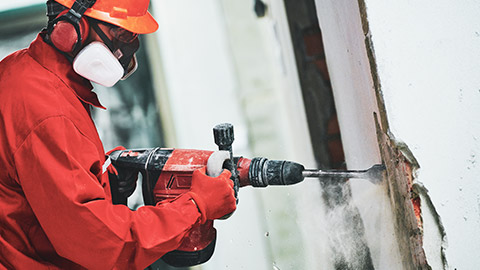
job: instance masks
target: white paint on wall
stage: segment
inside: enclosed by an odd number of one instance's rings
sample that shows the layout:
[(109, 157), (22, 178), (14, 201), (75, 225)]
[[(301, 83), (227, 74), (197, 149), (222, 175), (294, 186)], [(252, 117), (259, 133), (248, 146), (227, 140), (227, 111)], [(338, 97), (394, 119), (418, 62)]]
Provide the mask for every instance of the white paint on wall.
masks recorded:
[[(480, 263), (478, 252), (480, 248), (480, 189), (479, 181), (480, 169), (478, 161), (480, 153), (480, 122), (478, 118), (480, 111), (480, 33), (480, 1), (396, 1), (366, 0), (367, 11), (390, 128), (395, 136), (407, 144), (420, 164), (418, 180), (425, 185), (445, 227), (448, 243), (446, 254), (450, 269), (476, 269)], [(434, 223), (425, 223), (425, 249), (428, 260), (438, 265), (439, 246)], [(427, 218), (431, 213), (424, 213)]]
[[(351, 169), (364, 169), (381, 162), (373, 114), (378, 111), (369, 62), (367, 56), (359, 9), (357, 1), (341, 0), (316, 0), (317, 12), (323, 37), (327, 62), (331, 80), (347, 165)], [(383, 187), (374, 185), (364, 180), (351, 180), (353, 201), (360, 213), (365, 227), (365, 236), (372, 258), (375, 269), (402, 269), (402, 265), (393, 226), (393, 218), (391, 206)]]
[[(223, 122), (230, 122), (237, 127), (236, 136), (240, 141), (245, 134), (241, 134), (244, 124), (239, 103), (233, 102), (235, 94), (235, 79), (222, 22), (221, 12), (213, 0), (200, 2), (188, 0), (181, 1), (159, 1), (152, 4), (153, 10), (160, 25), (158, 34), (165, 70), (166, 83), (169, 90), (170, 102), (175, 102), (177, 106), (172, 106), (175, 127), (178, 138), (176, 147), (210, 148), (215, 149), (212, 132), (213, 125)], [(234, 143), (239, 148), (239, 141)]]

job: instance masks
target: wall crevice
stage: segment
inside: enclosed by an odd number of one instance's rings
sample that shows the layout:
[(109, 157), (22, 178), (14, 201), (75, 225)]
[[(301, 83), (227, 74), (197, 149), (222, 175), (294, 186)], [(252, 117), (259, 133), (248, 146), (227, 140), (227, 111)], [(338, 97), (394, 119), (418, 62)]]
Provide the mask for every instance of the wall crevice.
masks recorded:
[(377, 132), (377, 136), (383, 163), (386, 168), (386, 181), (385, 185), (386, 191), (391, 203), (394, 215), (394, 228), (399, 247), (404, 269), (415, 269), (430, 270), (431, 268), (427, 261), (423, 245), (423, 229), (420, 204), (421, 204), (421, 198), (413, 187), (414, 181), (419, 165), (413, 154), (406, 144), (395, 138), (391, 132), (383, 130), (380, 126), (377, 114), (374, 112), (374, 116)]

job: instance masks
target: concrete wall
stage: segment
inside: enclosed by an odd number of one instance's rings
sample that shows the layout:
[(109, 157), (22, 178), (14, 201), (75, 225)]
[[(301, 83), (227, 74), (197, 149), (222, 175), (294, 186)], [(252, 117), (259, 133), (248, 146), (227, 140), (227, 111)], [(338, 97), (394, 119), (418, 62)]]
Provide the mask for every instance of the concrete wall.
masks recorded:
[[(423, 220), (423, 250), (432, 269), (475, 269), (480, 263), (476, 251), (480, 246), (480, 203), (478, 179), (480, 169), (477, 165), (480, 127), (477, 117), (480, 106), (480, 45), (480, 22), (477, 15), (480, 10), (480, 3), (473, 1), (454, 2), (448, 1), (425, 1), (421, 2), (368, 0), (362, 1), (340, 1), (316, 0), (337, 107), (348, 165), (352, 168), (362, 167), (379, 161), (378, 149), (372, 112), (376, 112), (385, 118), (381, 123), (395, 141), (404, 143), (420, 167), (414, 174), (413, 185), (421, 188), (421, 211)], [(382, 226), (378, 218), (368, 218), (365, 211), (364, 220), (367, 226)], [(402, 254), (392, 252), (380, 260), (389, 260), (395, 265)], [(381, 238), (391, 242), (395, 240), (386, 233)], [(363, 192), (354, 186), (354, 198)], [(388, 217), (388, 203), (382, 203)], [(389, 250), (394, 250), (396, 245), (392, 242)], [(377, 194), (375, 200), (385, 195)], [(370, 239), (381, 236), (373, 234)], [(374, 210), (380, 207), (371, 205)]]
[[(418, 161), (420, 167), (418, 171), (417, 181), (425, 186), (433, 203), (433, 209), (423, 206), (425, 220), (425, 250), (429, 261), (436, 270), (441, 265), (439, 244), (445, 249), (446, 259), (449, 269), (473, 269), (480, 265), (480, 259), (475, 253), (480, 247), (480, 196), (480, 187), (478, 180), (480, 169), (477, 164), (480, 147), (480, 123), (477, 116), (480, 109), (480, 35), (480, 22), (478, 18), (480, 3), (475, 1), (461, 1), (454, 4), (450, 1), (425, 1), (421, 2), (399, 1), (392, 3), (365, 0), (375, 54), (391, 131), (398, 138), (407, 144)], [(439, 225), (444, 227), (448, 243), (439, 241), (438, 233)], [(431, 211), (438, 213), (442, 224), (437, 221), (427, 218)]]

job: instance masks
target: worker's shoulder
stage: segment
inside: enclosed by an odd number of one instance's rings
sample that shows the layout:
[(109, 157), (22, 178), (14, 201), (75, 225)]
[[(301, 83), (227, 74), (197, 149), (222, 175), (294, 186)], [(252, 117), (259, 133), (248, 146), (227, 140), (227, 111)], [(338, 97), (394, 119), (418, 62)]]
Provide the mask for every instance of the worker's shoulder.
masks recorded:
[[(15, 52), (3, 59), (0, 63), (0, 100), (4, 103), (10, 102), (20, 105), (39, 106), (43, 107), (49, 103), (54, 111), (58, 106), (57, 102), (58, 95), (54, 94), (58, 91), (58, 88), (63, 86), (60, 80), (48, 70), (37, 62), (28, 54), (26, 49)], [(43, 110), (48, 111), (48, 108), (42, 108)]]
[[(9, 122), (14, 126), (16, 130), (23, 129), (27, 130), (44, 119), (54, 116), (64, 115), (65, 110), (61, 95), (58, 94), (60, 87), (66, 87), (59, 79), (33, 59), (26, 50), (20, 50), (8, 56), (0, 62), (0, 117), (4, 119), (4, 123)], [(16, 119), (13, 123), (5, 119)]]
[(40, 64), (34, 59), (32, 58), (27, 49), (23, 49), (6, 56), (0, 63), (0, 90), (2, 95), (4, 92), (11, 93), (13, 88), (15, 92), (25, 89), (30, 92), (35, 93), (33, 90), (38, 89), (51, 89), (49, 86), (57, 80), (54, 80), (51, 72)]

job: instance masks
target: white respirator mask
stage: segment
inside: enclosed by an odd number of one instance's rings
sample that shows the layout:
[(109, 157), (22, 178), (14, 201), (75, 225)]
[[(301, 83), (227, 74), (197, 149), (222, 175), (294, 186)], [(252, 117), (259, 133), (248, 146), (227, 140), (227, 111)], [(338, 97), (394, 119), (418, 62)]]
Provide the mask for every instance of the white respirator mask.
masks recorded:
[(139, 42), (137, 37), (127, 43), (117, 40), (109, 40), (97, 24), (92, 24), (93, 28), (99, 35), (104, 42), (94, 41), (84, 47), (76, 56), (73, 61), (73, 68), (77, 74), (93, 82), (107, 87), (111, 87), (116, 84), (119, 80), (123, 80), (127, 78), (136, 71), (138, 65), (135, 53), (139, 47)]

